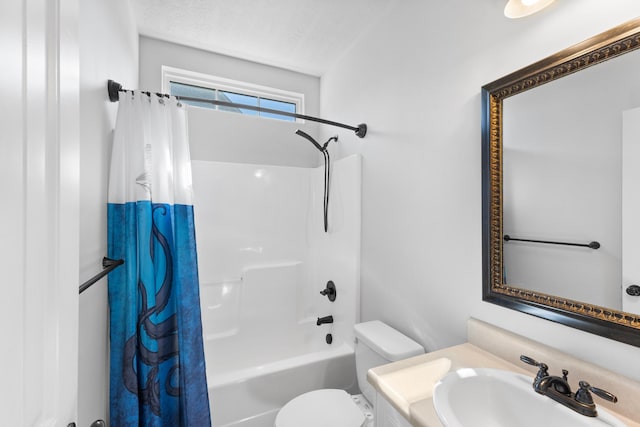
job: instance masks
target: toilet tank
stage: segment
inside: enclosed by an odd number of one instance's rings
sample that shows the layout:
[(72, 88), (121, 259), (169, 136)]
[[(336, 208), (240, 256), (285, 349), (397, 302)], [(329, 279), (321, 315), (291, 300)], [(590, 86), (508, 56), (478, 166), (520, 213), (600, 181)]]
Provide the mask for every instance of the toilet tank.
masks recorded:
[(366, 379), (367, 371), (377, 366), (404, 359), (424, 353), (424, 348), (419, 344), (381, 321), (377, 320), (356, 324), (354, 328), (356, 340), (355, 350), (357, 377), (359, 388), (370, 403), (375, 404), (375, 391)]

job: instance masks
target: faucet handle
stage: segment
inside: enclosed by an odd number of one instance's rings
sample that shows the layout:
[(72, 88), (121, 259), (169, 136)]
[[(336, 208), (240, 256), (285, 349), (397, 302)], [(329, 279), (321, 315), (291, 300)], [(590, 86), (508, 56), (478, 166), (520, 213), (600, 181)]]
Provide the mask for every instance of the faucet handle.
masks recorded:
[(544, 363), (538, 362), (532, 358), (528, 356), (524, 355), (520, 355), (520, 360), (524, 362), (533, 366), (539, 367), (539, 370), (537, 374), (536, 379), (539, 379), (543, 377), (548, 375), (548, 367), (549, 366)]
[(321, 291), (320, 292), (321, 295), (325, 296), (329, 297), (328, 298), (331, 302), (335, 301), (337, 294), (336, 286), (332, 280), (328, 281), (325, 289)]
[(541, 364), (532, 358), (528, 356), (524, 355), (521, 355), (520, 358), (521, 361), (528, 364), (535, 366), (540, 366)]
[(579, 389), (575, 395), (575, 400), (582, 403), (589, 404), (593, 404), (593, 398), (589, 392), (591, 391), (596, 395), (608, 401), (615, 403), (618, 401), (617, 397), (611, 393), (605, 390), (591, 386), (588, 382), (584, 381), (579, 381)]

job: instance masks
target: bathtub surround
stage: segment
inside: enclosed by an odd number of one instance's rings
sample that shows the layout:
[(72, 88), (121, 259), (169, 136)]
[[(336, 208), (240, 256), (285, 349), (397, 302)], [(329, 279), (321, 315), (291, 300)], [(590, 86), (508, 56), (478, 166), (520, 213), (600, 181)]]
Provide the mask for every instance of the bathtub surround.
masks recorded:
[[(352, 329), (359, 316), (360, 172), (360, 156), (351, 156), (334, 163), (332, 170), (328, 234), (323, 229), (322, 195), (323, 191), (323, 167), (309, 168), (197, 161), (193, 162), (195, 210), (207, 374), (214, 426), (246, 427), (272, 424), (279, 408), (301, 393), (320, 388), (337, 388), (356, 392)], [(338, 296), (333, 302), (321, 294), (329, 281), (334, 281)], [(333, 316), (334, 323), (317, 325), (317, 317)], [(327, 332), (332, 334), (332, 344), (326, 342)]]
[(174, 98), (163, 98), (136, 92), (120, 97), (110, 174), (108, 213), (109, 256), (126, 261), (124, 267), (111, 273), (109, 281), (111, 376), (111, 424), (120, 426), (141, 425), (174, 427), (207, 426), (210, 422), (203, 349), (195, 235), (192, 200), (192, 184), (185, 107)]

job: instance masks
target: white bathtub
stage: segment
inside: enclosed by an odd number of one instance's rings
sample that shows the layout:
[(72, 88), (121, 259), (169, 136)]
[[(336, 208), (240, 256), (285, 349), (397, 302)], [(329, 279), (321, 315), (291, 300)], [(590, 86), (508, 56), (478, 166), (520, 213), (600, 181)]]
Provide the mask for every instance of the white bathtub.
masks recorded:
[[(208, 375), (209, 394), (212, 416), (213, 427), (272, 427), (278, 410), (291, 399), (305, 392), (322, 388), (339, 388), (354, 392), (356, 382), (353, 349), (347, 344), (334, 342), (331, 346), (324, 344), (324, 349), (310, 349), (307, 353), (262, 364), (256, 363), (255, 353), (259, 352), (255, 348), (245, 353), (255, 365), (215, 374)], [(245, 355), (239, 354), (237, 359), (241, 359)]]
[[(301, 318), (301, 312), (296, 302), (300, 297), (298, 290), (305, 288), (299, 284), (304, 271), (303, 265), (300, 261), (244, 268), (242, 279), (201, 284), (207, 375), (214, 427), (272, 427), (277, 411), (286, 403), (299, 394), (321, 388), (338, 388), (353, 391), (356, 383), (353, 348), (349, 338), (345, 339), (338, 331), (344, 328), (345, 321), (337, 314), (334, 324), (316, 325), (316, 317)], [(336, 314), (326, 302), (320, 315)], [(327, 333), (332, 333), (332, 343), (327, 345), (326, 338)]]
[[(353, 326), (359, 316), (360, 232), (360, 158), (352, 157), (334, 162), (329, 221), (330, 233), (324, 233), (322, 211), (323, 169), (234, 164), (196, 161), (193, 165), (196, 231), (208, 386), (214, 427), (272, 427), (277, 411), (290, 400), (302, 393), (321, 388), (338, 388), (353, 392), (357, 391), (353, 347)], [(329, 280), (335, 281), (338, 298), (333, 303), (319, 293)], [(334, 323), (316, 326), (316, 317), (334, 316)], [(334, 343), (326, 344), (326, 333), (332, 333)]]

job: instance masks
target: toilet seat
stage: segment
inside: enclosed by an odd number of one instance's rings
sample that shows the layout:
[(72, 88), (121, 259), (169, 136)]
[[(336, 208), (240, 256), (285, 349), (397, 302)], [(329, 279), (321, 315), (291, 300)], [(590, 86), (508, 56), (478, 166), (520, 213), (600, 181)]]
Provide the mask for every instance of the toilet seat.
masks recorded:
[(366, 420), (365, 415), (353, 401), (348, 393), (343, 390), (335, 389), (321, 389), (302, 394), (289, 402), (278, 412), (275, 422), (275, 427), (348, 427), (364, 427)]

